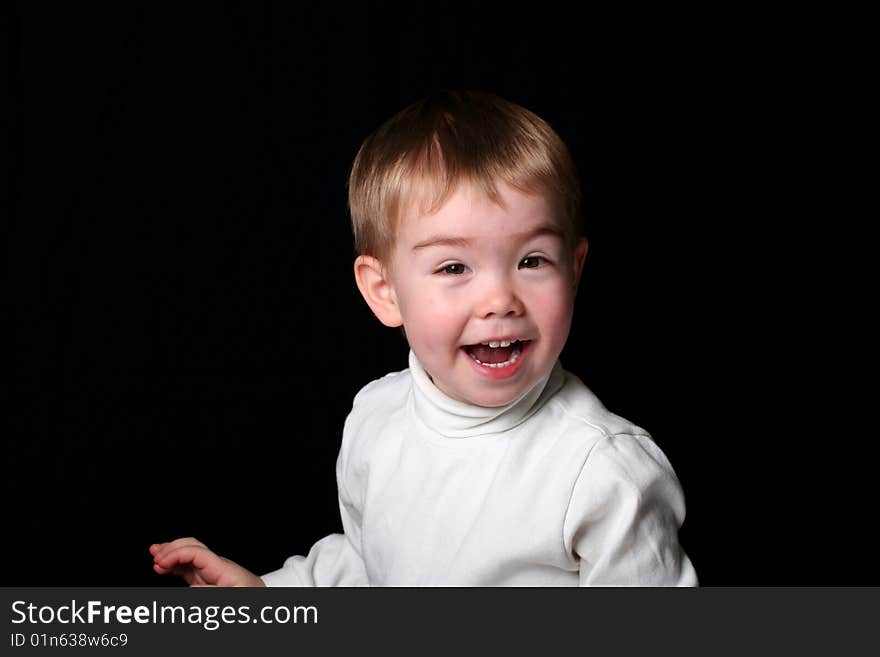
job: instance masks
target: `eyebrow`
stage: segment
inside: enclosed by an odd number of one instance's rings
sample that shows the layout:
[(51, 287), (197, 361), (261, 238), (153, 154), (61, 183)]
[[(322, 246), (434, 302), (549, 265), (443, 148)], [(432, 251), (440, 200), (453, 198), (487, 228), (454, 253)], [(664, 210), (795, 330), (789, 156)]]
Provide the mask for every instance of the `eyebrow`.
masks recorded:
[[(465, 238), (446, 235), (434, 235), (419, 243), (413, 247), (413, 251), (438, 246), (446, 246), (464, 248), (470, 246), (471, 240)], [(550, 224), (543, 224), (531, 230), (520, 233), (514, 233), (511, 236), (520, 241), (528, 241), (542, 235), (548, 235), (563, 238), (563, 232), (555, 226)]]

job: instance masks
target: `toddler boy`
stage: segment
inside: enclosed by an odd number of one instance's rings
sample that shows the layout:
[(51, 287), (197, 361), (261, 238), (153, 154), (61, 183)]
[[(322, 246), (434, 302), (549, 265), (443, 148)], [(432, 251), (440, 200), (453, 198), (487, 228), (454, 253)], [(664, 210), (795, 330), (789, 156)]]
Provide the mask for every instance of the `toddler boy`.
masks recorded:
[(609, 412), (576, 376), (563, 370), (558, 359), (569, 333), (575, 297), (588, 246), (579, 222), (579, 185), (571, 158), (557, 134), (535, 114), (487, 93), (444, 92), (406, 108), (368, 137), (359, 151), (350, 176), (349, 197), (357, 251), (354, 270), (358, 288), (377, 318), (388, 327), (403, 327), (410, 348), (408, 368), (367, 384), (356, 396), (345, 426), (336, 468), (343, 532), (319, 540), (306, 556), (289, 557), (282, 568), (260, 578), (190, 538), (152, 546), (156, 572), (180, 574), (192, 585), (247, 586), (453, 585), (458, 586), (697, 585), (696, 575), (676, 536), (686, 513), (680, 485), (668, 460), (644, 430)]

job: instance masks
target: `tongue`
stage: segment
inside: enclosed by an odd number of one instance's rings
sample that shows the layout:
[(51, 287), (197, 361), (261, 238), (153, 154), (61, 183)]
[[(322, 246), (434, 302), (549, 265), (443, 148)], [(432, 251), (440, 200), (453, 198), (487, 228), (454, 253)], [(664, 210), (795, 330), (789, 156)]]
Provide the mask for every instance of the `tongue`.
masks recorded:
[(514, 349), (513, 345), (506, 347), (493, 348), (485, 345), (477, 344), (468, 347), (468, 352), (478, 359), (481, 363), (489, 363), (494, 364), (504, 362), (510, 359)]

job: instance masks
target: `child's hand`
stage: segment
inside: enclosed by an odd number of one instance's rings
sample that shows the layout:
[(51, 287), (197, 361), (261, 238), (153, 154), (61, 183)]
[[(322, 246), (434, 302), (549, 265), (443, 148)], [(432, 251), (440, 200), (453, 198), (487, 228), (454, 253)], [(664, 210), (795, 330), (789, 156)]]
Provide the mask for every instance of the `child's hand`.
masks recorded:
[(148, 549), (154, 558), (154, 570), (159, 574), (171, 573), (183, 577), (189, 586), (250, 587), (266, 587), (262, 579), (237, 564), (214, 553), (199, 541), (193, 538), (182, 538), (166, 543), (154, 544)]

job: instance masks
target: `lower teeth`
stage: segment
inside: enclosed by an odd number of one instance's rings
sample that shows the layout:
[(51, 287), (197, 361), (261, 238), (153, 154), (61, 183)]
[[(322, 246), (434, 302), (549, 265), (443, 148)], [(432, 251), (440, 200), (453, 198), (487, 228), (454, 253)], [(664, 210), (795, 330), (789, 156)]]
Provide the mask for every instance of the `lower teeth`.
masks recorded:
[(512, 353), (510, 358), (506, 361), (499, 363), (484, 363), (479, 360), (471, 354), (470, 354), (473, 359), (477, 363), (490, 368), (501, 368), (506, 367), (511, 365), (517, 361), (521, 353), (521, 349), (517, 348)]

